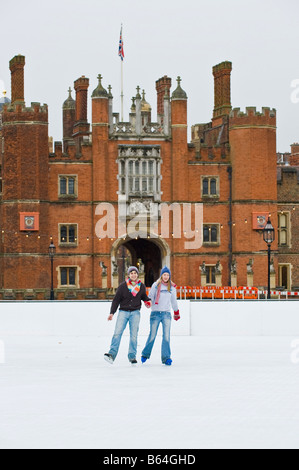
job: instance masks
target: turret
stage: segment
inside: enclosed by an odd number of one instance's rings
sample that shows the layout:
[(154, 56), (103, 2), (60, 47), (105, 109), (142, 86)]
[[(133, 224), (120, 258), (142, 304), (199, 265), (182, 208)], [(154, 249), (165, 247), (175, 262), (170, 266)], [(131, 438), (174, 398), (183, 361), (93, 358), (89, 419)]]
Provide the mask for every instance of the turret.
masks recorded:
[(150, 105), (145, 99), (145, 90), (142, 91), (141, 110), (141, 117), (142, 127), (146, 126), (146, 125), (151, 123), (151, 111), (152, 109)]
[(106, 187), (107, 182), (105, 176), (109, 166), (108, 157), (109, 122), (109, 95), (111, 92), (111, 88), (108, 93), (106, 89), (102, 86), (102, 76), (98, 74), (98, 85), (92, 93), (92, 131), (93, 153), (93, 176), (94, 200), (106, 200), (108, 188)]
[[(256, 229), (256, 220), (259, 214), (272, 214), (271, 222), (275, 228), (277, 224), (277, 181), (276, 148), (276, 109), (262, 108), (262, 112), (257, 112), (255, 107), (247, 107), (245, 112), (241, 112), (239, 108), (232, 110), (229, 117), (229, 136), (232, 171), (232, 197), (233, 211), (232, 215), (233, 221), (242, 221), (246, 220), (250, 223), (251, 227), (246, 224), (238, 224), (239, 228), (233, 239), (234, 251), (241, 253), (243, 249), (244, 239), (248, 250), (255, 253), (265, 251), (265, 244)], [(275, 251), (276, 240), (272, 247)], [(256, 269), (260, 269), (256, 261)]]
[(187, 136), (187, 94), (181, 87), (181, 78), (177, 76), (177, 89), (172, 93), (171, 106), (171, 118), (172, 140), (172, 161), (173, 175), (172, 179), (173, 189), (173, 201), (186, 200), (188, 195), (188, 180), (187, 176), (188, 164), (187, 166), (188, 159)]
[[(44, 270), (44, 258), (36, 256), (36, 252), (42, 253), (46, 250), (44, 239), (40, 238), (39, 233), (46, 235), (48, 231), (48, 176), (49, 172), (48, 163), (48, 107), (37, 102), (33, 102), (30, 106), (26, 107), (24, 97), (24, 73), (25, 57), (19, 55), (10, 60), (12, 103), (4, 103), (2, 114), (3, 126), (2, 135), (4, 139), (3, 156), (3, 191), (1, 205), (1, 215), (3, 231), (3, 250), (6, 254), (3, 270), (4, 274), (3, 287), (9, 289), (16, 288), (34, 288), (47, 287), (49, 282), (47, 275), (41, 279), (40, 275)], [(21, 262), (16, 253), (26, 253), (26, 260)], [(28, 277), (28, 266), (36, 274)], [(24, 232), (30, 232), (31, 236), (26, 237)]]
[(76, 117), (76, 104), (75, 100), (71, 97), (71, 88), (69, 88), (69, 94), (68, 98), (64, 101), (63, 106), (63, 142), (64, 152), (67, 153), (69, 141), (73, 141), (73, 131), (75, 123)]

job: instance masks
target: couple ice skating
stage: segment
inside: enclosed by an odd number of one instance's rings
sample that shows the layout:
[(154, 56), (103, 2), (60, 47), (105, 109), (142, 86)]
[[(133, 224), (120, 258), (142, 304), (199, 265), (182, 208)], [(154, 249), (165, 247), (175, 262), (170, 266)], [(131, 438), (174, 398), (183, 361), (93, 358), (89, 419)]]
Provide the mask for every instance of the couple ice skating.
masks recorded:
[(171, 310), (174, 309), (174, 320), (179, 320), (180, 316), (177, 301), (176, 288), (175, 284), (171, 281), (171, 271), (165, 266), (161, 272), (161, 277), (152, 286), (147, 297), (145, 285), (138, 279), (139, 273), (137, 267), (131, 266), (128, 270), (128, 278), (118, 288), (112, 303), (108, 320), (111, 321), (119, 306), (120, 307), (112, 340), (109, 352), (103, 356), (109, 363), (113, 363), (118, 353), (120, 342), (124, 331), (128, 322), (130, 330), (130, 339), (128, 355), (129, 361), (133, 364), (137, 364), (137, 341), (140, 319), (141, 300), (145, 302), (146, 307), (152, 309), (150, 319), (150, 332), (145, 346), (141, 354), (141, 362), (144, 363), (150, 358), (160, 323), (162, 323), (163, 333), (161, 349), (161, 357), (162, 363), (169, 366), (172, 364), (170, 344)]

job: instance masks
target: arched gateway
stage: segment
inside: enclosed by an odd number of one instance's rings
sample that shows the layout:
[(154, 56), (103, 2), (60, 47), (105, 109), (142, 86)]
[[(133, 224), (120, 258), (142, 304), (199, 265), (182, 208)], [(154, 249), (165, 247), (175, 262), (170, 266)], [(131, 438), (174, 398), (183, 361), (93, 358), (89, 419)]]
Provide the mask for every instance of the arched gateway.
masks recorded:
[(116, 268), (118, 272), (119, 282), (122, 282), (125, 278), (128, 265), (134, 265), (138, 267), (144, 280), (146, 287), (150, 287), (155, 280), (159, 277), (162, 266), (166, 265), (170, 266), (170, 249), (167, 243), (162, 239), (158, 237), (139, 238), (139, 237), (133, 239), (129, 237), (116, 240), (112, 246), (111, 257), (112, 273)]

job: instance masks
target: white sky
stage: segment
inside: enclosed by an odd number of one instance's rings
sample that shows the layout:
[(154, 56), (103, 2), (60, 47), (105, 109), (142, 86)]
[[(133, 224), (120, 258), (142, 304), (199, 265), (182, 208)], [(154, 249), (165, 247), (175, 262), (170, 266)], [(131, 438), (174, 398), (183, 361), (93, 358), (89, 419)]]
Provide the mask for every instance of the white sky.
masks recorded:
[[(282, 152), (290, 150), (290, 144), (299, 141), (299, 103), (292, 102), (292, 93), (299, 102), (299, 32), (298, 28), (299, 0), (209, 0), (153, 0), (149, 2), (133, 0), (54, 0), (50, 2), (42, 0), (16, 0), (1, 6), (0, 94), (4, 85), (10, 98), (10, 81), (9, 60), (18, 53), (26, 55), (25, 78), (25, 97), (27, 106), (33, 100), (49, 105), (49, 134), (56, 140), (62, 140), (62, 104), (68, 95), (67, 90), (82, 74), (90, 79), (89, 98), (97, 84), (97, 75), (101, 72), (105, 88), (111, 83), (114, 97), (114, 112), (120, 112), (120, 59), (118, 55), (118, 43), (121, 22), (123, 26), (125, 59), (124, 64), (124, 120), (128, 120), (132, 97), (136, 94), (136, 85), (146, 90), (146, 100), (152, 105), (152, 120), (156, 121), (156, 100), (155, 81), (164, 75), (171, 76), (175, 89), (178, 74), (182, 77), (182, 87), (188, 94), (188, 117), (189, 135), (192, 124), (211, 121), (213, 109), (213, 85), (212, 66), (227, 59), (233, 62), (232, 81), (232, 105), (244, 110), (246, 106), (277, 108), (277, 150)], [(89, 117), (91, 113), (91, 100), (89, 99)]]

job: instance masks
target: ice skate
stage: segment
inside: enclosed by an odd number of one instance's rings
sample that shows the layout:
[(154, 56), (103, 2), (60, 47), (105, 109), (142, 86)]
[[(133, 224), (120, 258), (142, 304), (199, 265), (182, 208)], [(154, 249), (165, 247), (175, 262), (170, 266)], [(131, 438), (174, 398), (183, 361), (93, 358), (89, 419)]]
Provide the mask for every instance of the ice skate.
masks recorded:
[(114, 360), (112, 355), (108, 353), (105, 353), (104, 356), (104, 358), (108, 363), (113, 364)]

